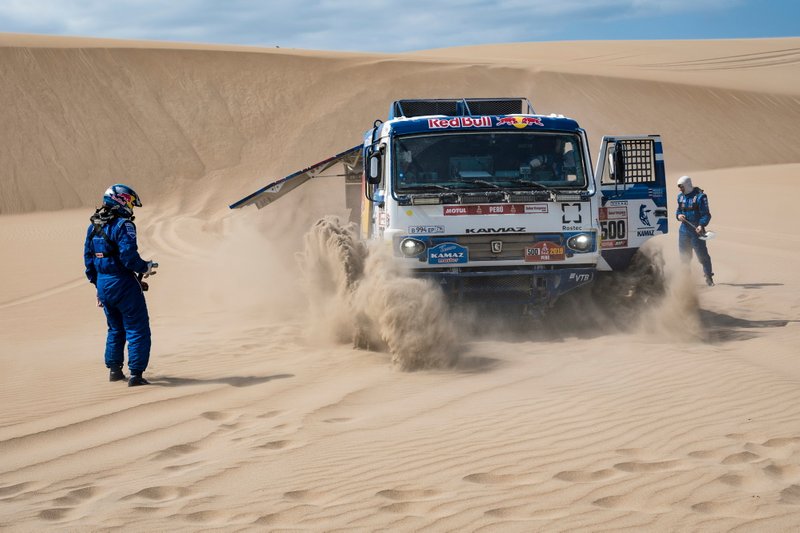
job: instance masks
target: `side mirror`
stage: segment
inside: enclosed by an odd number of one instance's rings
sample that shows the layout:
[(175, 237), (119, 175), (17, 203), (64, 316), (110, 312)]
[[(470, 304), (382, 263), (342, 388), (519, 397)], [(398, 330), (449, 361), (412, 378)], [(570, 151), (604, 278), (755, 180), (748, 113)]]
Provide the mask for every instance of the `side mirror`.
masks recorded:
[(382, 160), (380, 154), (381, 153), (374, 153), (369, 156), (368, 163), (368, 169), (367, 180), (369, 184), (375, 185), (380, 184), (382, 177), (381, 168), (381, 164)]
[(625, 163), (622, 143), (617, 142), (614, 147), (613, 158), (614, 181), (618, 183), (624, 183), (625, 177)]

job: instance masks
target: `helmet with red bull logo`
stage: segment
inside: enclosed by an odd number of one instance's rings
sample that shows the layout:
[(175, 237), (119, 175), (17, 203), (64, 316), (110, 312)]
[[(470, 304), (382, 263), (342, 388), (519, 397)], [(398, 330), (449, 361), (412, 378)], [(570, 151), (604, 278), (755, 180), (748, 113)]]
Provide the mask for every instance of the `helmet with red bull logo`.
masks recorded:
[(103, 198), (103, 204), (113, 211), (126, 218), (130, 218), (133, 214), (133, 208), (142, 206), (139, 196), (131, 187), (123, 184), (114, 184), (105, 191)]

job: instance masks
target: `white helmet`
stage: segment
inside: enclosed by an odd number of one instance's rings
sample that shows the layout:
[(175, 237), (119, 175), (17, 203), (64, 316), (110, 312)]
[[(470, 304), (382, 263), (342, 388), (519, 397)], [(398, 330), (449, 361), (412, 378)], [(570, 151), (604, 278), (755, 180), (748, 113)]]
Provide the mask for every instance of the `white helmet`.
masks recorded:
[(688, 175), (684, 175), (679, 178), (677, 182), (678, 186), (683, 186), (684, 190), (682, 191), (686, 194), (690, 193), (694, 188), (691, 179)]

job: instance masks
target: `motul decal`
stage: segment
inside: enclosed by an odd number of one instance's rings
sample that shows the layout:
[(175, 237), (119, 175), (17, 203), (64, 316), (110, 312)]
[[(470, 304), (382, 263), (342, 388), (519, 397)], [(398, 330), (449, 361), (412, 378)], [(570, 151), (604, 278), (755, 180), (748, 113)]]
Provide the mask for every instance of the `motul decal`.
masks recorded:
[(444, 206), (443, 213), (446, 216), (479, 215), (497, 215), (520, 214), (544, 214), (548, 213), (548, 204), (479, 204), (477, 205), (452, 205)]

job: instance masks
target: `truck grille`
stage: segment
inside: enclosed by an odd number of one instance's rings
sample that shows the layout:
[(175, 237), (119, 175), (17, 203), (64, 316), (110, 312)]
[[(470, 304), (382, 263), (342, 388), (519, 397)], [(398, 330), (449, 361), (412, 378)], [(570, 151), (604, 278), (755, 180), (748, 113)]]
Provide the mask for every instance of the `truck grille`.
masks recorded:
[[(454, 242), (469, 248), (469, 261), (495, 261), (524, 260), (525, 247), (539, 241), (548, 241), (563, 245), (563, 238), (561, 234), (494, 234), (482, 235), (462, 235), (447, 237), (437, 237), (432, 239), (434, 244), (446, 242)], [(501, 250), (498, 254), (492, 251), (492, 241), (497, 241), (501, 243)]]

